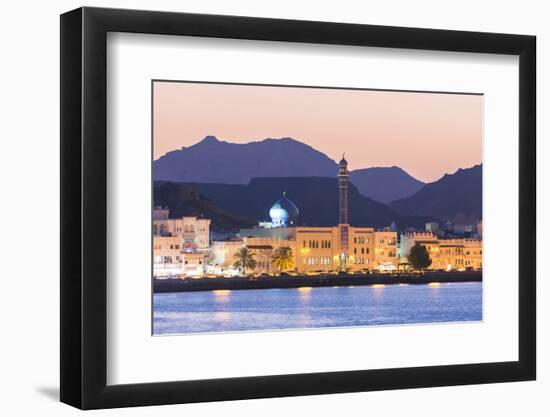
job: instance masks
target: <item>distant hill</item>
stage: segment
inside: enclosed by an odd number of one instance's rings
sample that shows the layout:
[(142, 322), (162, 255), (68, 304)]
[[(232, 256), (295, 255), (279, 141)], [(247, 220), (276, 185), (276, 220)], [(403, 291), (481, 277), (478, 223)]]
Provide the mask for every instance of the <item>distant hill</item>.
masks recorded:
[[(336, 178), (310, 177), (292, 177), (290, 178), (253, 178), (248, 185), (201, 183), (196, 184), (200, 198), (208, 201), (208, 206), (237, 219), (247, 219), (255, 222), (269, 220), (269, 208), (285, 193), (298, 207), (301, 213), (296, 224), (314, 226), (335, 226), (338, 222), (338, 187)], [(400, 228), (410, 226), (423, 228), (425, 223), (432, 219), (427, 217), (417, 217), (398, 214), (391, 208), (360, 194), (355, 186), (351, 184), (349, 193), (350, 223), (355, 226), (369, 226), (380, 227), (389, 226), (394, 220)], [(181, 184), (159, 182), (155, 184), (155, 205), (162, 205), (171, 209), (183, 206), (181, 201), (186, 199), (185, 192), (178, 191), (182, 189), (189, 190), (192, 184), (186, 183)], [(156, 191), (163, 187), (162, 193)], [(204, 213), (204, 217), (211, 215)]]
[(389, 205), (398, 212), (410, 215), (432, 216), (441, 220), (450, 220), (456, 223), (465, 223), (474, 222), (482, 218), (482, 165), (477, 165), (467, 169), (460, 169), (453, 174), (447, 174), (437, 181), (427, 184), (410, 197), (394, 201)]
[(248, 184), (253, 177), (261, 177), (325, 176), (332, 177), (337, 173), (337, 164), (324, 154), (305, 144), (291, 138), (269, 139), (244, 144), (230, 143), (218, 140), (215, 136), (208, 136), (195, 145), (170, 152), (156, 160), (153, 165), (154, 179), (178, 182), (189, 182), (239, 184)]
[[(227, 184), (247, 184), (254, 178), (277, 177), (325, 177), (334, 178), (338, 171), (338, 164), (326, 155), (310, 146), (291, 138), (269, 139), (243, 144), (230, 143), (218, 140), (215, 136), (207, 136), (201, 141), (191, 146), (170, 152), (156, 160), (153, 167), (154, 179), (158, 181), (212, 183)], [(384, 203), (410, 196), (424, 184), (397, 167), (368, 168), (351, 171), (351, 180), (363, 195)]]
[(417, 180), (402, 169), (393, 165), (392, 167), (375, 167), (355, 170), (351, 172), (350, 179), (353, 184), (357, 187), (360, 193), (377, 201), (387, 204), (395, 200), (411, 196), (426, 184), (421, 181)]

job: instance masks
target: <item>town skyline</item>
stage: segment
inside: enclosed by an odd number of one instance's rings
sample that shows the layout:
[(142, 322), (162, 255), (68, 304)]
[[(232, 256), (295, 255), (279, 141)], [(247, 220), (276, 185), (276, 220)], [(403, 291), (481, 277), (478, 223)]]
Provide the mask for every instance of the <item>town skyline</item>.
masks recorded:
[(343, 149), (353, 157), (349, 170), (366, 168), (398, 166), (422, 182), (432, 182), (461, 168), (482, 164), (482, 118), (483, 96), (477, 95), (311, 88), (306, 88), (175, 82), (155, 82), (153, 91), (154, 117), (154, 157), (155, 161), (168, 152), (192, 146), (211, 134), (221, 141), (241, 144), (255, 142), (268, 138), (281, 138), (290, 137), (312, 147), (335, 161), (339, 161)]

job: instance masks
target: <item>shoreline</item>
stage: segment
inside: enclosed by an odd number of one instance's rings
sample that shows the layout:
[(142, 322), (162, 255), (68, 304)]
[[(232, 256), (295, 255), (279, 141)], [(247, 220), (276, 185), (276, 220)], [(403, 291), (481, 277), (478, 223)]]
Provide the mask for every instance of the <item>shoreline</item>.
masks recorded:
[(426, 272), (422, 275), (416, 274), (384, 274), (352, 275), (285, 276), (248, 278), (243, 277), (227, 278), (167, 279), (153, 279), (153, 290), (154, 294), (161, 293), (207, 291), (224, 290), (273, 289), (309, 287), (358, 286), (409, 284), (416, 285), (420, 284), (441, 283), (476, 282), (482, 282), (482, 271), (466, 271), (464, 272)]

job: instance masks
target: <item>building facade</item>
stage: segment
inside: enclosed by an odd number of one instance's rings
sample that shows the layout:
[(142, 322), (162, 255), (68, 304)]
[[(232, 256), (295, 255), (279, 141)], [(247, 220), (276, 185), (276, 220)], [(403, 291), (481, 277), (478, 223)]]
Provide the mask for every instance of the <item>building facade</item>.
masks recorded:
[(176, 236), (153, 236), (153, 273), (155, 277), (164, 278), (178, 275), (182, 273), (182, 268), (181, 239)]
[[(282, 247), (289, 247), (293, 254), (296, 252), (295, 241), (281, 239), (277, 237), (271, 238), (260, 237), (258, 238), (245, 238), (243, 244), (253, 253), (256, 263), (256, 267), (254, 270), (254, 274), (267, 274), (271, 275), (279, 272), (275, 266), (272, 263), (276, 250)], [(292, 261), (293, 265), (289, 270), (290, 271), (294, 270), (296, 263), (295, 256)]]
[[(296, 253), (295, 240), (282, 239), (279, 237), (257, 237), (249, 236), (237, 241), (226, 241), (212, 242), (211, 250), (207, 269), (208, 273), (227, 276), (233, 276), (237, 275), (241, 272), (233, 266), (236, 254), (241, 248), (246, 247), (250, 250), (256, 263), (256, 268), (252, 271), (255, 275), (266, 274), (272, 275), (278, 272), (276, 267), (272, 263), (276, 250), (282, 247), (289, 247), (294, 255)], [(293, 265), (296, 265), (296, 260), (294, 256), (293, 261)], [(288, 271), (296, 271), (294, 266)]]
[(210, 248), (210, 254), (207, 266), (207, 271), (209, 274), (220, 275), (225, 275), (229, 276), (234, 275), (238, 272), (232, 267), (235, 260), (234, 256), (244, 245), (242, 240), (236, 241), (213, 241)]
[(206, 272), (206, 263), (208, 256), (210, 244), (210, 220), (190, 216), (174, 219), (169, 219), (169, 210), (161, 208), (154, 208), (153, 213), (153, 276), (160, 278), (175, 276), (203, 276)]
[(415, 232), (401, 235), (400, 241), (399, 256), (406, 258), (409, 254), (412, 247), (418, 243), (426, 248), (433, 262), (428, 269), (439, 270), (456, 270), (479, 269), (483, 269), (483, 247), (482, 240), (461, 238), (462, 239), (442, 239), (430, 232)]
[[(294, 257), (294, 271), (301, 274), (309, 274), (345, 271), (356, 273), (372, 271), (395, 271), (397, 267), (397, 232), (380, 232), (368, 227), (347, 227), (343, 239), (341, 226), (332, 227), (297, 227), (278, 229), (244, 229), (240, 231), (244, 236), (242, 245), (253, 249), (255, 245), (263, 245), (262, 259), (272, 259), (275, 250), (279, 247), (291, 247)], [(257, 267), (257, 273), (271, 273), (276, 271), (272, 268), (260, 269), (263, 262)], [(341, 245), (344, 240), (345, 244), (344, 249)]]
[(373, 263), (374, 261), (373, 269), (383, 272), (393, 272), (397, 270), (398, 255), (397, 254), (397, 233), (393, 231), (376, 231), (373, 236), (374, 240), (374, 256)]
[[(177, 219), (157, 218), (164, 215), (167, 210), (161, 209), (157, 210), (161, 213), (153, 216), (153, 236), (176, 236), (181, 237), (185, 248), (192, 249), (208, 249), (209, 245), (210, 223), (210, 219), (204, 219), (191, 216), (186, 216)], [(154, 212), (158, 211), (155, 209)]]

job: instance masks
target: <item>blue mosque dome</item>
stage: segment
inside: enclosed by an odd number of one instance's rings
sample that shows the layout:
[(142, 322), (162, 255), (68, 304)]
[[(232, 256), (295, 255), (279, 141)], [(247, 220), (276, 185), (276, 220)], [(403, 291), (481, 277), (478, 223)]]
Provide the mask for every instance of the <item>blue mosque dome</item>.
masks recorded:
[(283, 197), (273, 204), (269, 212), (269, 214), (272, 220), (272, 227), (284, 227), (294, 223), (300, 213), (296, 205), (290, 200), (286, 197), (286, 193), (283, 193)]

